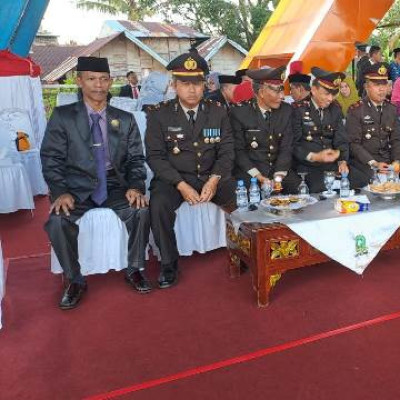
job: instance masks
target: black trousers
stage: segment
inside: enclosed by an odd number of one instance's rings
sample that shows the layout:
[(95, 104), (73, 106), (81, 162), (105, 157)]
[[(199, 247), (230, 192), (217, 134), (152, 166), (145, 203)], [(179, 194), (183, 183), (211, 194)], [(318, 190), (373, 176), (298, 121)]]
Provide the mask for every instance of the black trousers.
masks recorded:
[[(130, 206), (125, 196), (126, 190), (120, 187), (119, 183), (116, 178), (107, 178), (108, 199), (100, 206), (112, 209), (125, 224), (129, 235), (128, 244), (128, 266), (127, 273), (129, 274), (138, 269), (144, 269), (145, 265), (145, 252), (148, 242), (150, 226), (149, 210), (146, 208), (137, 209)], [(79, 226), (75, 223), (86, 212), (94, 208), (99, 208), (90, 198), (82, 202), (75, 202), (75, 209), (70, 211), (70, 216), (65, 215), (61, 210), (59, 216), (53, 212), (45, 225), (45, 229), (66, 277), (72, 281), (80, 276), (80, 265), (78, 259), (78, 240)]]
[[(179, 256), (177, 248), (174, 226), (176, 217), (176, 211), (184, 200), (179, 191), (173, 186), (162, 181), (154, 179), (151, 183), (150, 210), (151, 227), (155, 241), (160, 251), (162, 265), (170, 265), (176, 262)], [(218, 185), (216, 194), (212, 200), (212, 202), (220, 206), (233, 207), (235, 203), (236, 193), (235, 195), (236, 183), (234, 179), (221, 180)], [(196, 182), (190, 182), (191, 186), (200, 193), (204, 183), (199, 180)]]

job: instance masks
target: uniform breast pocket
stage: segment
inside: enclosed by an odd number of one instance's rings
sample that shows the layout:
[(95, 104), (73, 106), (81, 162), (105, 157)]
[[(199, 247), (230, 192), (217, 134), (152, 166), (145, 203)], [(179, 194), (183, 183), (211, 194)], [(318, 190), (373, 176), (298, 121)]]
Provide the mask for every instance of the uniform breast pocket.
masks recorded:
[(263, 146), (263, 141), (264, 133), (262, 130), (258, 129), (247, 129), (245, 132), (245, 140), (248, 147), (254, 150), (258, 149)]
[(175, 132), (168, 131), (164, 132), (164, 139), (167, 149), (173, 152), (174, 154), (178, 154), (185, 146), (186, 136), (186, 134), (181, 131)]

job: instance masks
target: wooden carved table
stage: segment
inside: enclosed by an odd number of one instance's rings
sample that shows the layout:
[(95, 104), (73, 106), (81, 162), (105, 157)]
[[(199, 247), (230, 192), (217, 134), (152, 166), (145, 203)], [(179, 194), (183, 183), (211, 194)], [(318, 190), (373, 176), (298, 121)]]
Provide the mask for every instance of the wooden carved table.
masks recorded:
[[(263, 224), (255, 223), (242, 223), (237, 234), (231, 222), (228, 217), (227, 222), (227, 246), (229, 258), (229, 271), (232, 278), (240, 276), (241, 264), (243, 263), (249, 267), (252, 273), (253, 287), (257, 294), (258, 307), (266, 307), (269, 303), (270, 290), (280, 278), (283, 273), (289, 270), (313, 265), (328, 261), (331, 259), (314, 248), (285, 225), (278, 223)], [(400, 229), (398, 229), (381, 250), (391, 250), (400, 247)]]

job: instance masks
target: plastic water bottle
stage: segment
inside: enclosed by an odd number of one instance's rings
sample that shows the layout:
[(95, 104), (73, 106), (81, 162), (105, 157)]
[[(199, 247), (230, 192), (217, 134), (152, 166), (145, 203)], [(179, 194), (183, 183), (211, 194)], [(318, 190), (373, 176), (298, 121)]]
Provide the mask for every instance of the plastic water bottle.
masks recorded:
[(236, 202), (238, 211), (247, 211), (248, 209), (248, 202), (247, 189), (244, 184), (244, 180), (239, 180), (237, 185), (236, 194)]
[(251, 180), (249, 191), (249, 200), (250, 204), (258, 205), (260, 202), (260, 189), (257, 180), (257, 178), (253, 177)]
[(341, 175), (340, 188), (340, 197), (342, 198), (351, 196), (350, 195), (350, 184), (347, 173), (343, 172)]

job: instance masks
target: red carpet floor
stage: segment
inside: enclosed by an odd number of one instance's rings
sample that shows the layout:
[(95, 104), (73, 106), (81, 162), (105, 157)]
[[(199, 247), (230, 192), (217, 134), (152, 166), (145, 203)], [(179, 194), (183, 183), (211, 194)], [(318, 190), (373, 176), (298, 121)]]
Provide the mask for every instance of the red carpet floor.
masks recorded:
[[(272, 303), (267, 309), (257, 309), (248, 273), (237, 280), (227, 278), (225, 250), (181, 259), (182, 279), (178, 287), (141, 296), (134, 292), (125, 284), (121, 272), (89, 277), (89, 290), (79, 309), (63, 312), (56, 307), (61, 293), (61, 278), (50, 274), (48, 256), (11, 260), (8, 274), (7, 295), (3, 302), (3, 328), (0, 332), (0, 399), (58, 400), (86, 398), (228, 359), (400, 311), (400, 297), (399, 250), (379, 255), (362, 278), (334, 263), (293, 271), (284, 275), (273, 292)], [(398, 399), (400, 390), (398, 379), (400, 318), (273, 354), (254, 360), (118, 397), (123, 400), (188, 399), (281, 399), (285, 400), (344, 399)], [(10, 257), (48, 252), (47, 238), (39, 231), (47, 213), (38, 210), (33, 220), (17, 215), (17, 222), (7, 224), (13, 233), (1, 226), (3, 245)], [(157, 264), (153, 260), (148, 264), (152, 280), (157, 278)], [(16, 242), (25, 242), (25, 252)]]
[(46, 253), (50, 252), (50, 247), (47, 236), (43, 229), (43, 224), (47, 219), (49, 207), (49, 201), (47, 196), (35, 196), (35, 208), (33, 216), (29, 210), (23, 210), (10, 214), (0, 214), (0, 238), (2, 242), (3, 256), (7, 258), (11, 258), (37, 254)]

